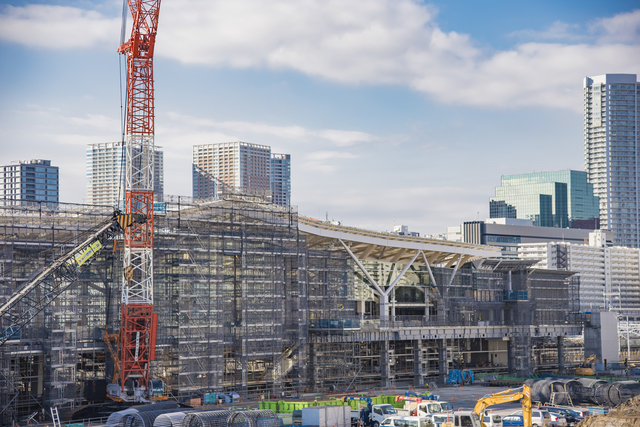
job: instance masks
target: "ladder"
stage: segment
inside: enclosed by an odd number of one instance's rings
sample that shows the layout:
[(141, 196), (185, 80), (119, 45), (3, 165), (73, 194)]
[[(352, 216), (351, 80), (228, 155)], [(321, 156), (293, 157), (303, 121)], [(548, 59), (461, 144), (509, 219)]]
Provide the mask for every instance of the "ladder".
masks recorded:
[(58, 410), (57, 407), (52, 407), (51, 409), (51, 413), (54, 427), (61, 427)]

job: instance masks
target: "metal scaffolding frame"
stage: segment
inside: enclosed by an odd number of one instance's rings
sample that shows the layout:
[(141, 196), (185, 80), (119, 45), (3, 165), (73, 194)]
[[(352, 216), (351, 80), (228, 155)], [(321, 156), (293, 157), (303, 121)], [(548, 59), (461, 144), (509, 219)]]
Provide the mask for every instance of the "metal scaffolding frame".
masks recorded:
[[(233, 195), (223, 199), (205, 200), (167, 196), (154, 212), (154, 310), (159, 314), (155, 359), (151, 365), (151, 376), (165, 378), (172, 396), (180, 398), (207, 391), (237, 392), (246, 398), (289, 391), (360, 390), (406, 380), (418, 384), (441, 380), (450, 368), (479, 365), (490, 371), (510, 354), (518, 362), (511, 368), (525, 370), (537, 363), (529, 351), (547, 335), (546, 325), (576, 326), (572, 304), (578, 303), (578, 283), (570, 273), (535, 270), (516, 261), (471, 263), (463, 252), (454, 257), (441, 256), (433, 250), (396, 251), (389, 262), (358, 258), (386, 252), (380, 245), (356, 248), (333, 239), (315, 239), (300, 231), (297, 210), (265, 203), (254, 196)], [(74, 286), (0, 350), (0, 409), (4, 418), (11, 420), (55, 404), (63, 412), (90, 401), (84, 382), (92, 380), (111, 382), (108, 369), (113, 362), (103, 339), (104, 330), (119, 331), (119, 301), (123, 251), (118, 241), (98, 254)], [(6, 299), (39, 268), (44, 267), (52, 257), (72, 248), (80, 235), (112, 214), (109, 207), (59, 204), (55, 206), (0, 203), (0, 299)], [(372, 282), (388, 297), (388, 317), (381, 320), (379, 295)]]

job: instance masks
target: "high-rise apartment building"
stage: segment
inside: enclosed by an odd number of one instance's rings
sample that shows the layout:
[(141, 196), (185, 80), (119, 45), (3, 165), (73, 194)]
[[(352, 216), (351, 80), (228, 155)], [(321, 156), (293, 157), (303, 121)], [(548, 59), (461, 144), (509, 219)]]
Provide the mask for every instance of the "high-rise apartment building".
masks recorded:
[(13, 164), (0, 166), (0, 194), (4, 199), (40, 202), (48, 202), (55, 203), (59, 202), (59, 168), (56, 166), (52, 166), (50, 160), (35, 159), (27, 161), (20, 161)]
[(580, 303), (581, 311), (607, 311), (612, 310), (636, 313), (640, 308), (640, 249), (608, 245), (607, 231), (601, 230), (596, 230), (589, 233), (588, 243), (580, 244), (564, 241), (541, 243), (525, 243), (518, 245), (518, 252), (519, 258), (529, 260), (541, 260), (535, 267), (544, 269), (576, 271), (580, 278)]
[(640, 214), (638, 204), (638, 181), (640, 177), (638, 172), (639, 138), (636, 125), (639, 115), (640, 85), (635, 74), (608, 74), (584, 78), (584, 123), (585, 167), (589, 182), (594, 186), (594, 194), (600, 197), (600, 227), (612, 230), (614, 244), (631, 247), (640, 247)]
[(593, 186), (587, 182), (587, 173), (580, 171), (568, 170), (501, 176), (501, 187), (496, 187), (495, 197), (490, 199), (490, 218), (514, 218), (531, 220), (535, 226), (548, 227), (598, 229), (599, 210), (598, 205), (598, 197), (594, 196)]
[[(86, 153), (87, 204), (123, 207), (124, 194), (125, 166), (126, 159), (125, 154), (125, 147), (119, 142), (89, 144)], [(153, 172), (154, 186), (154, 202), (163, 202), (164, 179), (163, 164), (163, 152), (156, 147), (154, 154), (154, 168)]]
[(232, 142), (198, 145), (193, 147), (193, 198), (207, 198), (218, 197), (222, 194), (229, 193), (240, 193), (256, 195), (271, 200), (271, 148), (267, 146), (238, 141)]
[(272, 202), (282, 206), (288, 206), (292, 203), (290, 199), (291, 193), (291, 158), (289, 154), (278, 154), (272, 153), (271, 158), (271, 170), (270, 174), (271, 180)]

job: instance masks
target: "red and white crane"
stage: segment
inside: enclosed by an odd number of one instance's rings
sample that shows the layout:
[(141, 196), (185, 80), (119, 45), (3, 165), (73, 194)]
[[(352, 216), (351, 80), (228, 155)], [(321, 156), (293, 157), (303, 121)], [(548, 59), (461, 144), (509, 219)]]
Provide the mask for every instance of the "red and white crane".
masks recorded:
[[(158, 385), (152, 387), (150, 376), (150, 362), (154, 360), (157, 322), (157, 314), (153, 312), (153, 274), (154, 136), (154, 94), (153, 59), (159, 12), (160, 0), (127, 0), (133, 21), (130, 39), (121, 45), (117, 51), (127, 56), (127, 71), (126, 123), (124, 141), (126, 154), (125, 175), (125, 214), (143, 215), (146, 221), (135, 224), (125, 230), (121, 303), (121, 322), (115, 371), (119, 378), (119, 400), (144, 400), (153, 398)], [(117, 390), (110, 386), (109, 395), (115, 397)]]

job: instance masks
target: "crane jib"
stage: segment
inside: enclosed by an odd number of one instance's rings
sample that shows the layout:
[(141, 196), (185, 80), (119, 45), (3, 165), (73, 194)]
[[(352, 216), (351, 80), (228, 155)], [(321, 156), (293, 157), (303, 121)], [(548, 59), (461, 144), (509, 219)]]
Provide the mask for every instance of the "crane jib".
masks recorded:
[(83, 251), (75, 255), (74, 258), (79, 268), (86, 262), (94, 255), (102, 249), (102, 245), (99, 240), (97, 240), (91, 244)]

